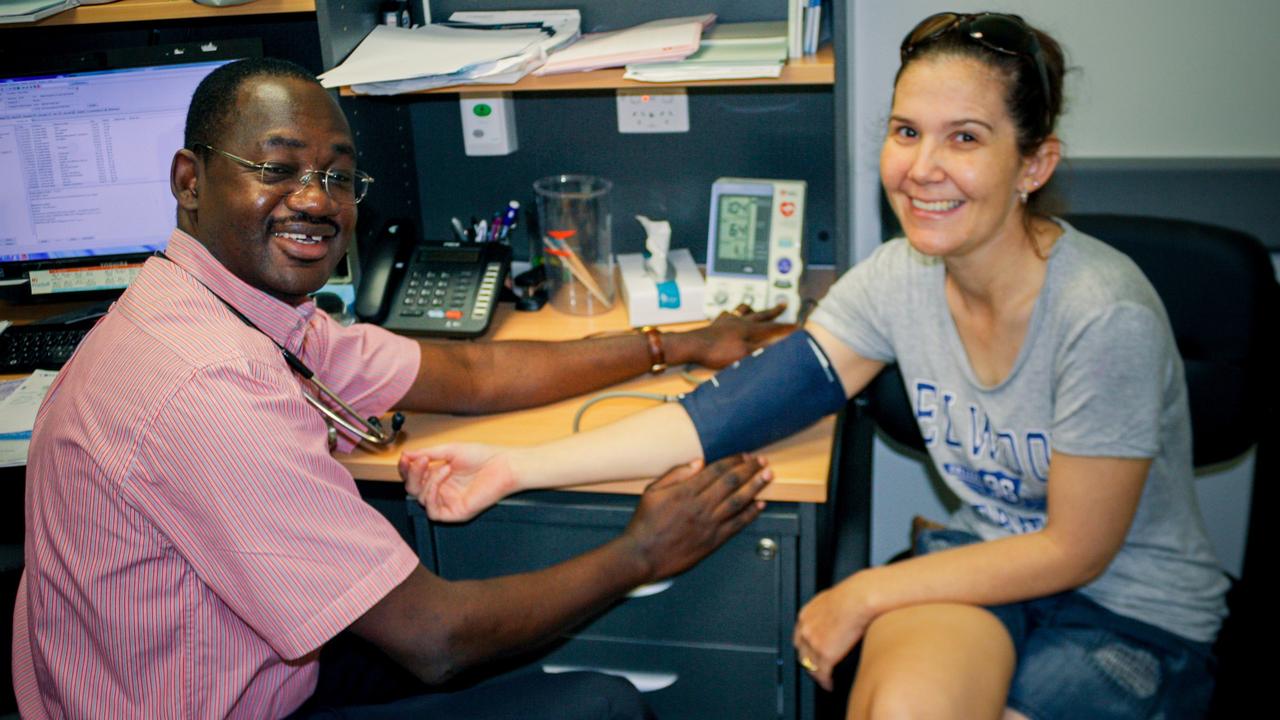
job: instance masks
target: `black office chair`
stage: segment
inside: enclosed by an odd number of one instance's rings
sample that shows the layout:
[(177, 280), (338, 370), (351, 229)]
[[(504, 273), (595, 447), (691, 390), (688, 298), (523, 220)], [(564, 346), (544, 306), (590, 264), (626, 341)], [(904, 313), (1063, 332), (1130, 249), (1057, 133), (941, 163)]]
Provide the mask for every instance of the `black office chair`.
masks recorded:
[[(1130, 256), (1149, 278), (1165, 305), (1186, 370), (1192, 419), (1194, 462), (1197, 468), (1233, 460), (1256, 446), (1253, 489), (1241, 577), (1233, 579), (1228, 604), (1231, 613), (1218, 638), (1219, 676), (1211, 717), (1225, 717), (1261, 706), (1262, 664), (1249, 659), (1265, 657), (1260, 637), (1261, 510), (1272, 495), (1268, 481), (1276, 476), (1274, 434), (1280, 428), (1275, 380), (1264, 373), (1275, 367), (1280, 296), (1269, 255), (1257, 238), (1239, 231), (1188, 221), (1114, 215), (1073, 215), (1066, 218), (1076, 229), (1105, 241)], [(860, 395), (851, 400), (839, 422), (833, 479), (825, 518), (830, 543), (820, 557), (819, 582), (828, 584), (869, 564), (871, 456), (872, 440), (877, 429), (897, 444), (924, 453), (924, 446), (897, 366), (889, 366)], [(837, 675), (844, 686), (822, 701), (820, 709), (831, 715), (847, 698), (856, 658), (849, 659)]]

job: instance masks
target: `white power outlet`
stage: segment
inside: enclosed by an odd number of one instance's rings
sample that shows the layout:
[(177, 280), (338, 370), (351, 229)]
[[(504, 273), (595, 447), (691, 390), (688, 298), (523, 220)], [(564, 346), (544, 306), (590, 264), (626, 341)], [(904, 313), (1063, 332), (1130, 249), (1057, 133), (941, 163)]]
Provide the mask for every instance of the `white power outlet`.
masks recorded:
[(687, 93), (684, 88), (657, 88), (653, 89), (617, 89), (618, 125), (619, 133), (671, 133), (688, 132), (690, 128)]

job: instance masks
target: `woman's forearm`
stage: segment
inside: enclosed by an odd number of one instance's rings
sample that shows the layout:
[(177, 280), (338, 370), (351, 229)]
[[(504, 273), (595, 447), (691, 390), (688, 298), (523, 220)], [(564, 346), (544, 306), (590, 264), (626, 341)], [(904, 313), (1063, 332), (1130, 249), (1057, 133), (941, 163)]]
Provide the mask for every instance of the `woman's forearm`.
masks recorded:
[(668, 403), (627, 417), (617, 422), (535, 447), (512, 449), (511, 460), (520, 489), (530, 489), (658, 476), (675, 466), (702, 458), (702, 452), (696, 429), (683, 407), (677, 403)]
[(871, 619), (891, 610), (921, 604), (949, 602), (988, 606), (1040, 597), (1079, 587), (1096, 577), (1088, 558), (1068, 547), (1047, 530), (945, 550), (901, 562), (867, 569), (847, 579), (848, 590)]

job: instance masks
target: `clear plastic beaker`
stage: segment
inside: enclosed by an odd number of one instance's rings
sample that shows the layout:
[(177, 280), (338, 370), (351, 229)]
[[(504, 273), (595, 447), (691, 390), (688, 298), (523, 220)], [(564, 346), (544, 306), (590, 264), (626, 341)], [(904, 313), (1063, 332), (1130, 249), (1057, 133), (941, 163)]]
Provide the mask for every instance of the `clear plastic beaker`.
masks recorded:
[(534, 183), (540, 232), (552, 306), (564, 312), (581, 315), (591, 315), (608, 311), (614, 302), (614, 262), (612, 253), (609, 196), (612, 184), (609, 180), (588, 175), (558, 175), (541, 178)]

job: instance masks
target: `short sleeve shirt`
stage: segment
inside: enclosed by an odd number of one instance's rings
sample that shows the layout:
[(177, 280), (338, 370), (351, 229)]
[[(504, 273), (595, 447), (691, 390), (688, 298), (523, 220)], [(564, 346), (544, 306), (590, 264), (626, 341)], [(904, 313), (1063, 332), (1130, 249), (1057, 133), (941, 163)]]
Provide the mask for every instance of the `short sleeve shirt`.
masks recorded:
[[(288, 368), (272, 339), (293, 350), (322, 381), (363, 414), (380, 415), (403, 396), (418, 373), (418, 345), (370, 325), (341, 326), (309, 303), (296, 308), (242, 283), (192, 238), (175, 230), (164, 259), (153, 258), (59, 374), (37, 417), (27, 469), (26, 570), (15, 616), (15, 686), (23, 716), (279, 717), (300, 705), (315, 689), (318, 649), (403, 581), (419, 562), (389, 521), (361, 499), (351, 476), (327, 449), (327, 424), (302, 396), (306, 383)], [(216, 291), (262, 329), (252, 330), (213, 296)]]
[(1106, 607), (1198, 641), (1212, 640), (1224, 611), (1225, 580), (1209, 544), (1194, 496), (1188, 402), (1183, 368), (1161, 300), (1129, 257), (1059, 220), (1064, 232), (1051, 250), (1045, 279), (1023, 343), (1009, 376), (993, 387), (980, 382), (973, 372), (944, 295), (944, 263), (915, 251), (903, 238), (885, 244), (837, 282), (811, 318), (865, 358), (898, 363), (920, 429), (936, 471), (961, 501), (951, 523), (987, 539), (1040, 530), (1047, 519), (1047, 486), (1053, 453), (1153, 460), (1137, 512), (1123, 547), (1105, 572), (1081, 591)]

